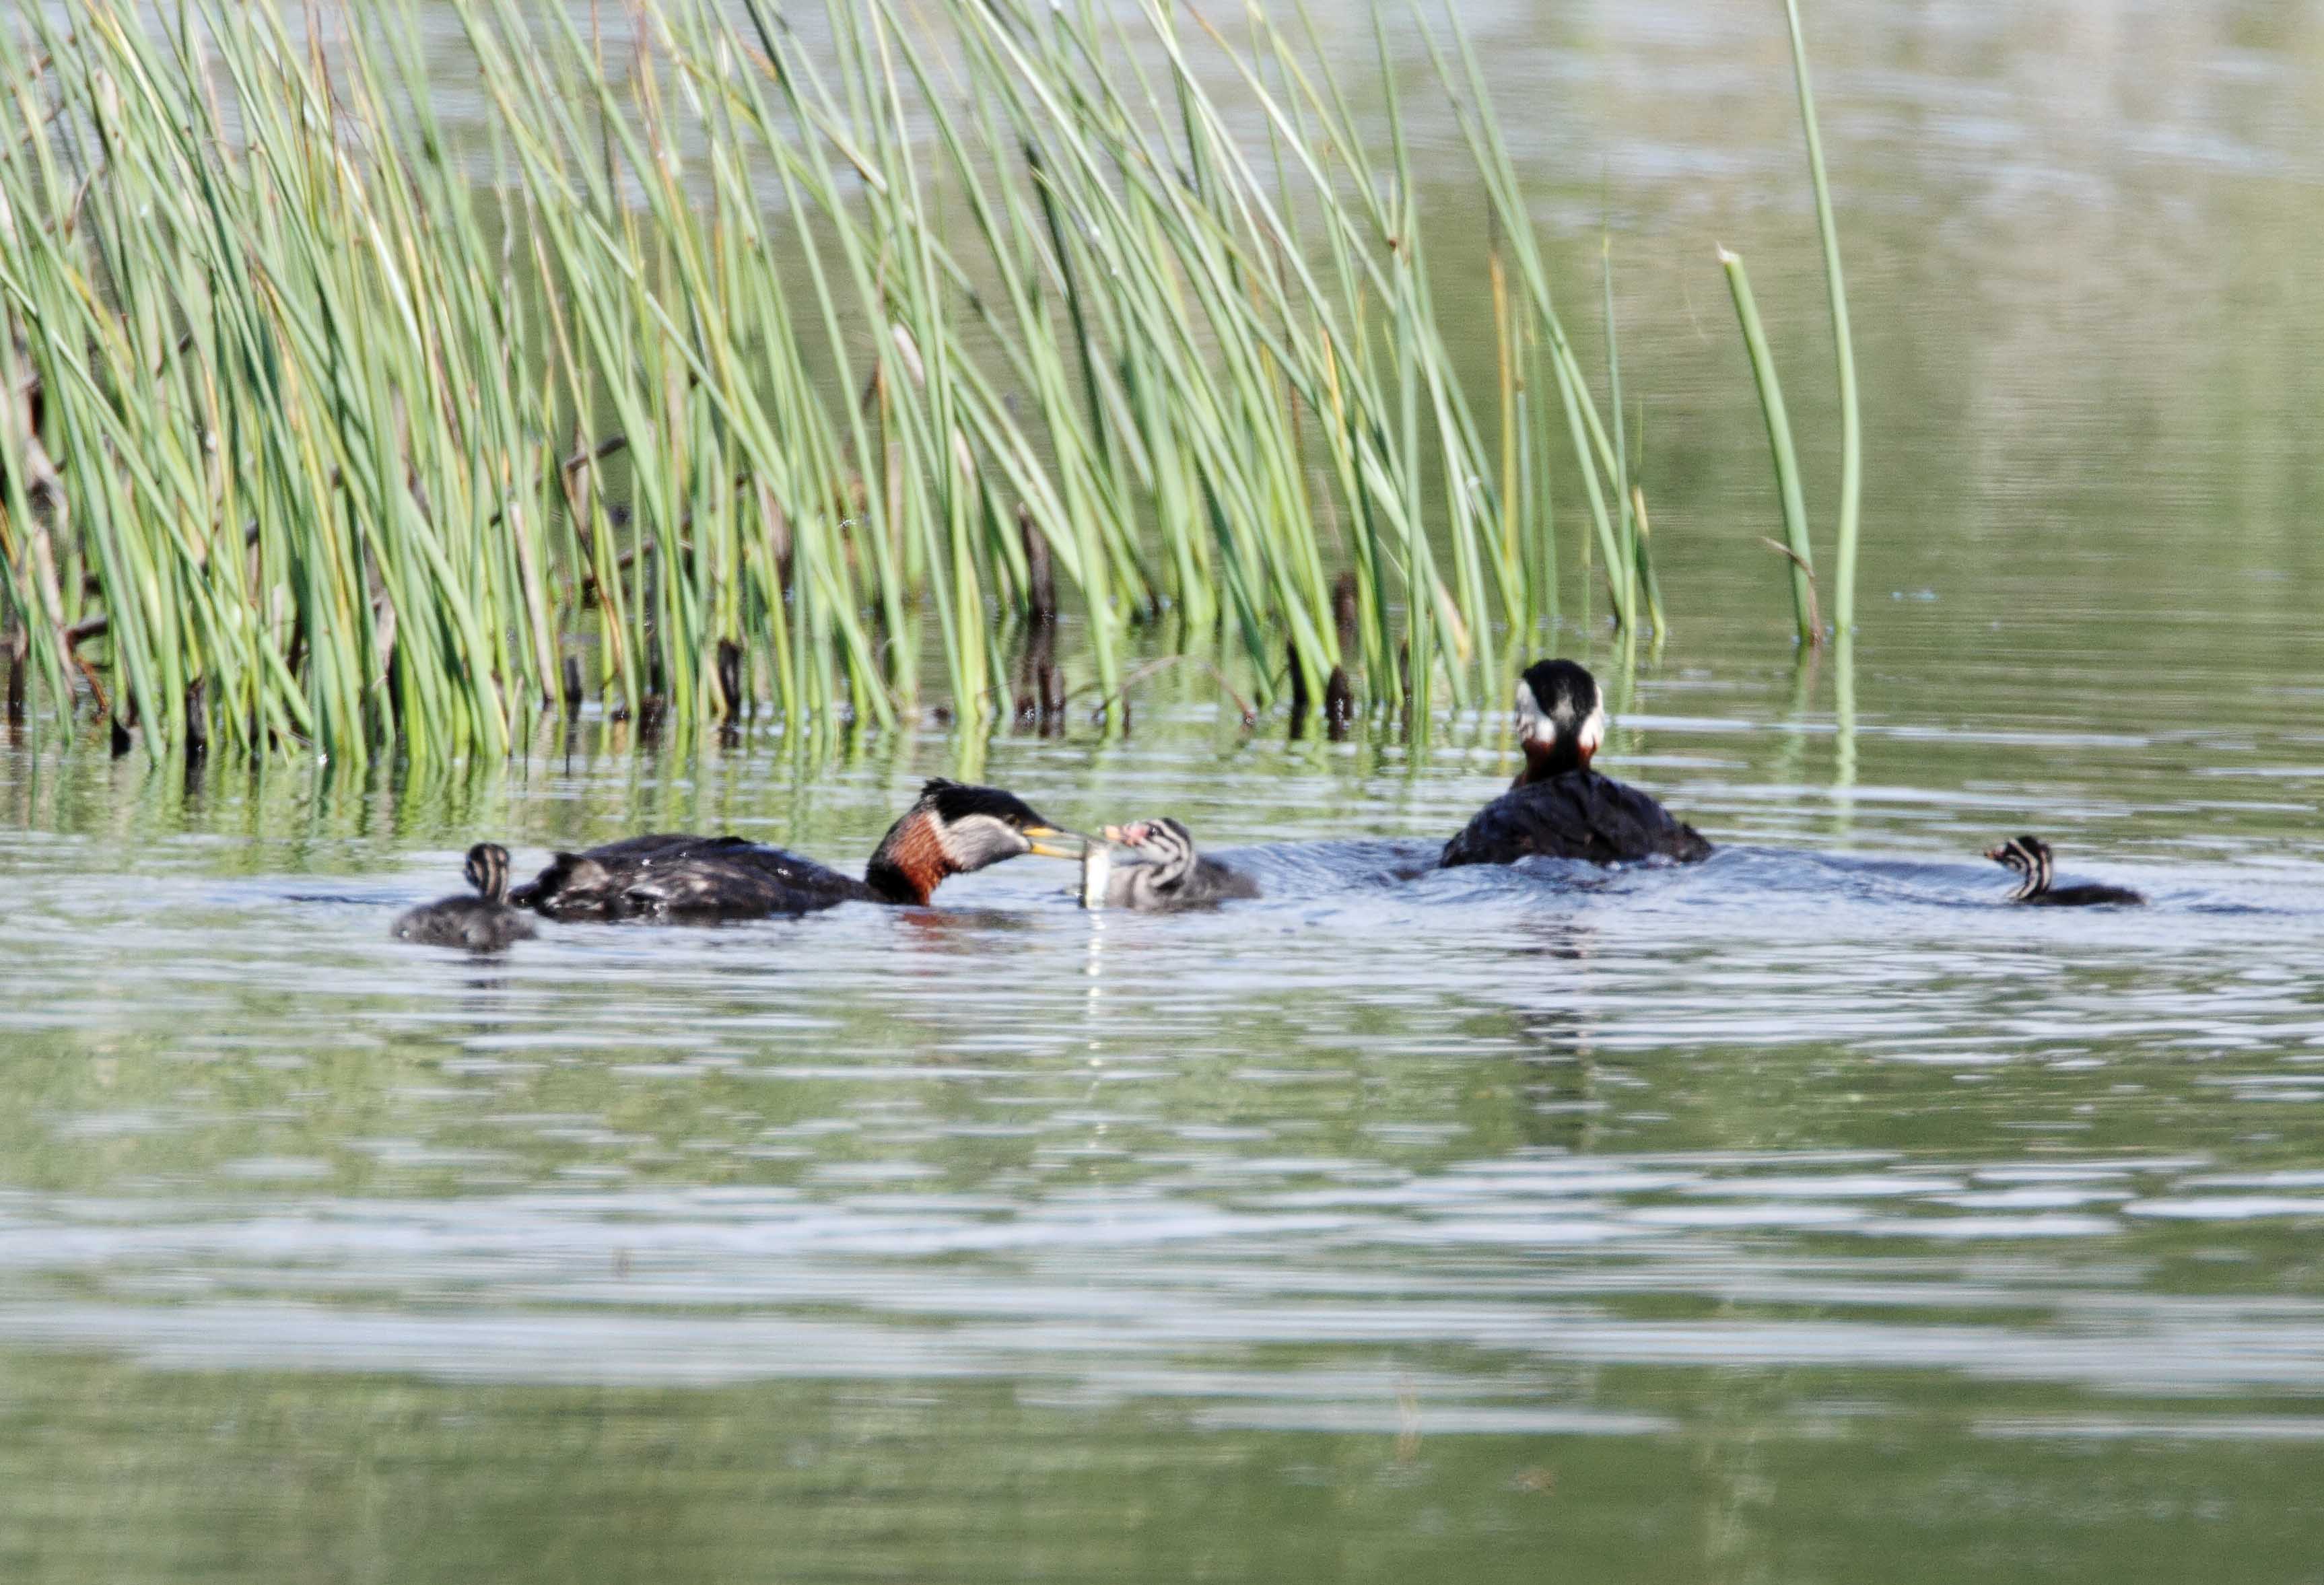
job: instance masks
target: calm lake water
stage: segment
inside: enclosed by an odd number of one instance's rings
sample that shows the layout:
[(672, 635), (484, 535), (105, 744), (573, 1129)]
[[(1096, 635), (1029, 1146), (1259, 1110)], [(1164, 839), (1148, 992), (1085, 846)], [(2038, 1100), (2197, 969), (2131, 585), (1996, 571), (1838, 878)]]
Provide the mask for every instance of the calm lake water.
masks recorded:
[[(1674, 636), (1627, 662), (1572, 593), (1555, 646), (1597, 667), (1619, 713), (1604, 765), (1660, 793), (1726, 850), (1692, 871), (1451, 871), (1381, 885), (1381, 860), (1430, 852), (1514, 769), (1501, 715), (1448, 718), (1428, 748), (1245, 731), (1192, 667), (1144, 684), (1130, 733), (798, 743), (770, 723), (702, 755), (638, 751), (594, 718), (501, 773), (354, 785), (292, 763), (183, 776), (36, 736), (0, 764), (0, 1574), (12, 1580), (1374, 1580), (2324, 1579), (2324, 295), (2310, 257), (2324, 215), (2324, 31), (2308, 13), (2231, 6), (1815, 6), (1828, 142), (1841, 195), (1870, 428), (1863, 634), (1849, 673), (1792, 657), (1762, 437), (1711, 244), (1749, 253), (1805, 441), (1828, 463), (1827, 349), (1777, 7), (1477, 7), (1580, 302), (1608, 215)], [(970, 771), (1077, 825), (1173, 812), (1264, 877), (1265, 900), (1182, 918), (1083, 913), (1069, 867), (1029, 859), (949, 885), (938, 905), (705, 931), (556, 926), (498, 961), (391, 945), (394, 912), (456, 888), (460, 850), (489, 834), (533, 867), (550, 851), (651, 828), (730, 829), (853, 865), (926, 775)], [(1984, 846), (2031, 828), (2073, 874), (2138, 886), (2145, 911), (2012, 910)]]

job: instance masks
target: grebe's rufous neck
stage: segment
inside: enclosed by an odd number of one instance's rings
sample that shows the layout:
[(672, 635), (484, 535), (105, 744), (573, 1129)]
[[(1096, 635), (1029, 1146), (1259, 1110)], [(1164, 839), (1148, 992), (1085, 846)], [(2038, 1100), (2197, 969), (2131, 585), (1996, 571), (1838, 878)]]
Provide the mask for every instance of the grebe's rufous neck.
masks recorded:
[(738, 837), (656, 834), (631, 838), (577, 853), (562, 853), (512, 900), (554, 917), (729, 919), (807, 913), (853, 900), (899, 905), (926, 904), (944, 880), (1027, 853), (1078, 859), (1085, 840), (1052, 824), (1011, 793), (937, 779), (927, 782), (913, 805), (891, 825), (868, 862), (862, 880), (783, 850)]
[(2037, 836), (2025, 834), (1987, 850), (1985, 856), (2013, 870), (2020, 880), (2009, 900), (2022, 904), (2047, 906), (2142, 905), (2145, 900), (2142, 894), (2128, 889), (2101, 884), (2087, 884), (2054, 889), (2052, 853), (2047, 843)]
[[(1199, 854), (1187, 826), (1174, 818), (1161, 817), (1104, 829), (1105, 843), (1092, 843), (1084, 852), (1082, 901), (1088, 908), (1124, 908), (1148, 911), (1179, 908), (1260, 896), (1259, 887), (1249, 875)], [(1117, 858), (1111, 850), (1114, 843), (1128, 851), (1124, 858)]]
[(919, 799), (891, 825), (867, 864), (865, 883), (885, 901), (925, 905), (944, 880), (1025, 854), (1079, 859), (1086, 840), (1056, 826), (1014, 795), (1001, 789), (935, 779), (925, 783)]
[(508, 904), (509, 852), (495, 843), (478, 843), (468, 850), (464, 873), (477, 895), (449, 898), (409, 911), (396, 920), (392, 932), (397, 937), (425, 945), (462, 947), (474, 951), (500, 951), (516, 940), (531, 938), (535, 932), (530, 920)]
[(1517, 735), (1527, 763), (1514, 785), (1522, 786), (1572, 770), (1586, 769), (1602, 742), (1608, 723), (1600, 687), (1588, 669), (1570, 660), (1554, 659), (1537, 662), (1525, 672), (1515, 691)]

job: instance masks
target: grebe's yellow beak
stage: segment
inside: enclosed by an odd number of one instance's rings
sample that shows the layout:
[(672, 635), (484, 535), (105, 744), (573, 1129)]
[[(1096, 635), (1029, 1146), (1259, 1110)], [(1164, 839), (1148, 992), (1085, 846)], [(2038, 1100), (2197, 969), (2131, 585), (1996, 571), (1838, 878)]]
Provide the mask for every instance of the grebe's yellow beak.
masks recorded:
[(1063, 828), (1044, 825), (1022, 828), (1022, 834), (1027, 838), (1029, 852), (1040, 856), (1079, 861), (1093, 839)]

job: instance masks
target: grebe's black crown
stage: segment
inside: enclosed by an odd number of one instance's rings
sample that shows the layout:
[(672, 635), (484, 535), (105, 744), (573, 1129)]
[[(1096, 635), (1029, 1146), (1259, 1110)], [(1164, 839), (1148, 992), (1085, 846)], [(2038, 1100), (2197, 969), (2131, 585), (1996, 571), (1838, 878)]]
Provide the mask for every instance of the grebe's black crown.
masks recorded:
[(921, 806), (931, 810), (944, 825), (950, 826), (978, 815), (997, 820), (1021, 831), (1052, 828), (1052, 824), (1017, 796), (995, 788), (961, 783), (940, 778), (926, 781), (918, 801)]
[(1565, 659), (1550, 659), (1536, 663), (1523, 674), (1523, 680), (1543, 715), (1578, 722), (1588, 717), (1601, 703), (1600, 690), (1592, 674), (1580, 664)]

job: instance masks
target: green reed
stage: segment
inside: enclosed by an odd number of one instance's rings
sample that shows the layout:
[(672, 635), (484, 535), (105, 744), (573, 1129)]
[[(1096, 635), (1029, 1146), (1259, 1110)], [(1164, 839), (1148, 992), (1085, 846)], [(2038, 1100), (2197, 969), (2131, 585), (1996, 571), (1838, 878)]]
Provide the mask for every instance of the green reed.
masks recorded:
[(1860, 421), (1851, 332), (1835, 222), (1821, 143), (1806, 49), (1797, 0), (1784, 0), (1798, 98), (1817, 213), (1835, 350), (1837, 391), (1840, 410), (1842, 457), (1838, 514), (1835, 625), (1840, 634), (1853, 632), (1861, 475)]
[(1800, 468), (1778, 374), (1742, 257), (1722, 247), (1718, 253), (1730, 287), (1766, 421), (1785, 533), (1784, 543), (1769, 542), (1789, 559), (1796, 633), (1803, 647), (1821, 643), (1821, 627), (1815, 590), (1815, 576)]
[[(1318, 696), (1335, 670), (1423, 729), (1440, 687), (1462, 704), (1501, 687), (1493, 632), (1526, 631), (1557, 601), (1551, 481), (1571, 456), (1619, 622), (1659, 620), (1639, 497), (1555, 311), (1536, 232), (1457, 16), (1430, 55), (1476, 164), (1494, 243), (1497, 382), (1470, 391), (1441, 329), (1396, 77), (1380, 57), (1388, 149), (1369, 149), (1306, 15), (1251, 17), (1241, 45), (1162, 0), (1130, 11), (1074, 0), (827, 0), (812, 49), (770, 0), (639, 0), (600, 11), (452, 0), (487, 115), (458, 144), (437, 120), (413, 5), (288, 19), (274, 1), (189, 0), (156, 24), (118, 0), (78, 0), (0, 25), (0, 558), (25, 670), (52, 709), (95, 705), (149, 748), (301, 746), (358, 763), (396, 748), (419, 763), (507, 753), (576, 677), (615, 714), (683, 733), (763, 705), (795, 719), (891, 723), (934, 683), (971, 720), (1010, 706), (1003, 619), (1037, 603), (1032, 546), (1053, 564), (1099, 697), (1119, 696), (1131, 627), (1167, 613), (1192, 647), (1218, 633), (1269, 699)], [(1346, 574), (1358, 597), (1343, 629), (1333, 591)]]
[[(1834, 343), (1841, 457), (1836, 539), (1837, 558), (1835, 631), (1843, 638), (1853, 631), (1861, 485), (1860, 417), (1849, 320), (1837, 235), (1797, 0), (1784, 0), (1798, 101), (1817, 213)], [(1722, 247), (1720, 255), (1732, 290), (1769, 434), (1787, 540), (1776, 548), (1789, 558), (1797, 634), (1802, 644), (1821, 644), (1826, 635), (1818, 608), (1803, 490), (1777, 374), (1741, 259)]]

